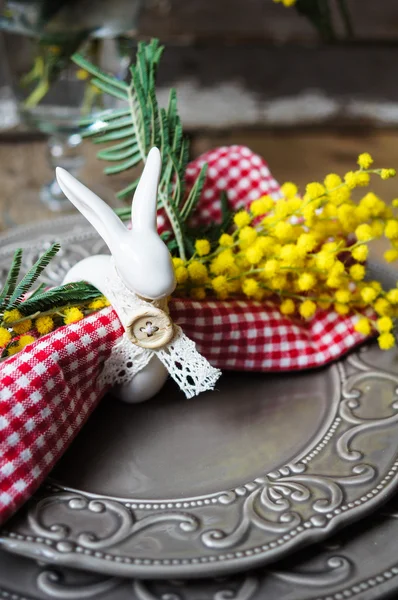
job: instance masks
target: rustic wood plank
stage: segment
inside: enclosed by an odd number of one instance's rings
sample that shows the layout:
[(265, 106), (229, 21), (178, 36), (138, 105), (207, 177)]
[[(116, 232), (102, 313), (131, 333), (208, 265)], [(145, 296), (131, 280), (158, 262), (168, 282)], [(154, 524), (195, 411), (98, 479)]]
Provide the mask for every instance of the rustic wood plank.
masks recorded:
[[(194, 136), (191, 155), (195, 156), (215, 146), (235, 143), (248, 145), (267, 160), (274, 175), (280, 182), (292, 180), (302, 187), (311, 180), (322, 180), (327, 172), (344, 173), (352, 168), (358, 154), (364, 151), (371, 151), (378, 165), (398, 167), (398, 162), (396, 149), (398, 145), (398, 131), (387, 132), (365, 131), (361, 134), (349, 132), (311, 131), (288, 132), (252, 131), (243, 130), (229, 133), (216, 133)], [(57, 216), (49, 211), (40, 203), (39, 192), (41, 185), (52, 176), (47, 163), (44, 142), (19, 143), (13, 144), (0, 142), (0, 179), (2, 183), (0, 191), (0, 228), (4, 229)], [(114, 192), (130, 181), (128, 172), (113, 179), (102, 174), (103, 164), (96, 159), (93, 146), (87, 142), (83, 145), (87, 162), (80, 178), (114, 206), (121, 204), (115, 199)], [(372, 189), (388, 202), (398, 196), (398, 178), (383, 182), (375, 177), (372, 182)], [(372, 253), (375, 258), (381, 258), (386, 245), (383, 241), (377, 241), (372, 248)]]
[[(381, 167), (394, 167), (398, 169), (398, 157), (397, 153), (398, 131), (381, 132), (368, 130), (361, 133), (357, 131), (340, 131), (334, 132), (326, 130), (312, 131), (283, 131), (279, 132), (242, 130), (225, 133), (212, 133), (194, 136), (192, 150), (195, 156), (219, 145), (240, 144), (246, 145), (266, 159), (273, 174), (279, 182), (293, 181), (302, 188), (311, 181), (322, 181), (327, 173), (332, 172), (343, 174), (355, 167), (358, 154), (366, 151), (371, 152), (377, 164)], [(398, 197), (398, 178), (383, 181), (375, 177), (372, 181), (372, 189), (383, 197), (386, 201)]]
[(181, 113), (186, 126), (191, 128), (245, 126), (282, 126), (346, 123), (389, 125), (398, 123), (398, 90), (396, 84), (395, 68), (397, 51), (394, 46), (322, 46), (317, 48), (287, 45), (279, 48), (258, 43), (239, 45), (230, 45), (211, 42), (183, 47), (170, 44), (165, 51), (159, 75), (160, 94), (163, 104), (167, 102), (168, 89), (172, 85), (177, 88)]
[(139, 31), (140, 35), (156, 36), (166, 41), (188, 41), (217, 39), (248, 40), (259, 38), (266, 40), (318, 39), (310, 24), (299, 16), (295, 11), (286, 11), (283, 6), (278, 6), (270, 0), (188, 0), (155, 0), (146, 4), (140, 18)]
[[(226, 133), (211, 133), (194, 135), (192, 142), (192, 156), (196, 156), (215, 146), (234, 143), (247, 145), (267, 160), (274, 175), (280, 182), (292, 180), (302, 187), (311, 180), (322, 180), (327, 172), (344, 173), (352, 168), (359, 153), (365, 151), (371, 151), (379, 165), (398, 167), (398, 161), (396, 149), (398, 145), (398, 132), (365, 131), (361, 134), (357, 132), (305, 131), (285, 131), (281, 132), (240, 130)], [(3, 228), (8, 218), (9, 226), (42, 219), (53, 215), (39, 202), (38, 193), (41, 185), (50, 179), (52, 174), (47, 162), (45, 141), (13, 143), (0, 141), (0, 179), (2, 183), (0, 191), (0, 214), (3, 219)], [(132, 175), (128, 172), (112, 177), (106, 176), (101, 172), (105, 164), (95, 158), (95, 148), (88, 142), (84, 142), (83, 147), (86, 163), (80, 177), (105, 199), (115, 205), (120, 204), (115, 200), (114, 192), (130, 182)], [(374, 178), (373, 183), (374, 190), (386, 199), (398, 198), (398, 178), (384, 182)]]
[[(46, 140), (14, 143), (9, 138), (5, 141), (0, 140), (0, 179), (1, 183), (0, 196), (0, 229), (7, 229), (22, 224), (53, 218), (58, 215), (47, 208), (41, 203), (39, 195), (41, 186), (52, 180), (53, 175), (47, 160)], [(93, 147), (87, 143), (82, 145), (86, 160), (86, 164), (79, 177), (105, 200), (113, 206), (119, 206), (123, 205), (115, 198), (115, 192), (130, 181), (128, 174), (123, 174), (114, 178), (105, 176), (102, 172), (103, 164), (95, 158), (95, 153)], [(66, 213), (73, 213), (75, 209), (70, 203), (66, 203)]]
[[(220, 0), (216, 2), (208, 0), (171, 0), (165, 4), (163, 0), (143, 16), (141, 32), (161, 35), (162, 41), (173, 40), (166, 47), (159, 75), (160, 93), (162, 100), (166, 104), (169, 86), (175, 85), (179, 91), (181, 111), (186, 127), (193, 129), (251, 126), (281, 127), (297, 125), (337, 124), (350, 123), (380, 125), (398, 125), (398, 93), (395, 69), (398, 40), (395, 35), (395, 43), (364, 43), (333, 45), (318, 45), (311, 27), (293, 11), (267, 0)], [(398, 25), (398, 3), (391, 0), (383, 0), (383, 11), (374, 0), (349, 0), (360, 24), (362, 19), (373, 19), (377, 33), (379, 23)], [(295, 38), (284, 33), (283, 27), (297, 19), (306, 26), (305, 44), (282, 43)], [(7, 36), (7, 43), (14, 51), (9, 52), (20, 68), (29, 52), (20, 50), (20, 36)], [(171, 27), (170, 35), (157, 29), (156, 13), (160, 11), (159, 26)], [(275, 39), (266, 35), (267, 26), (277, 33)], [(212, 33), (225, 24), (217, 36)], [(159, 6), (168, 7), (165, 15)], [(0, 74), (0, 87), (4, 77)]]
[(369, 45), (309, 47), (297, 45), (286, 45), (277, 47), (260, 43), (228, 44), (214, 41), (186, 46), (168, 44), (163, 57), (158, 80), (161, 103), (166, 106), (170, 85), (177, 88), (181, 113), (185, 126), (190, 129), (253, 126), (281, 127), (351, 123), (385, 126), (398, 125), (398, 92), (395, 70), (397, 47), (389, 45)]
[[(139, 24), (139, 30), (142, 35), (159, 37), (163, 40), (175, 40), (187, 41), (217, 39), (274, 41), (279, 43), (283, 42), (302, 41), (308, 42), (317, 40), (317, 34), (310, 23), (294, 9), (288, 9), (269, 0), (153, 0), (146, 3)], [(373, 0), (347, 0), (355, 26), (356, 38), (360, 40), (391, 40), (396, 41), (398, 24), (398, 3), (394, 0), (377, 1)], [(335, 19), (337, 30), (340, 34), (343, 30), (342, 22), (337, 9), (337, 3), (333, 0), (331, 4)]]
[(351, 46), (321, 46), (316, 48), (294, 45), (289, 45), (278, 47), (264, 45), (260, 43), (227, 45), (216, 42), (185, 47), (174, 45), (168, 45), (163, 56), (158, 80), (161, 85), (167, 82), (191, 78), (199, 85), (208, 88), (227, 81), (240, 81), (242, 86), (269, 98), (273, 98), (296, 93), (306, 89), (321, 89), (328, 95), (339, 94), (348, 98), (355, 94), (365, 94), (375, 99), (383, 97), (394, 99), (398, 98), (394, 72), (397, 53), (396, 47), (359, 45)]

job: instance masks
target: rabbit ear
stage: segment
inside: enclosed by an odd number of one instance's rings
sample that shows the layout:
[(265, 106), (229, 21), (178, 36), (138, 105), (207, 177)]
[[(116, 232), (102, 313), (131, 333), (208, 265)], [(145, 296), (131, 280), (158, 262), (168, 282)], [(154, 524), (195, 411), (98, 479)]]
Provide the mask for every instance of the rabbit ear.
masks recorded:
[(112, 252), (112, 246), (120, 243), (120, 235), (125, 234), (127, 230), (120, 219), (108, 205), (88, 188), (72, 176), (69, 172), (62, 168), (56, 167), (56, 176), (59, 186), (67, 197), (72, 203), (86, 218), (94, 227)]
[(148, 154), (147, 160), (132, 202), (132, 227), (133, 231), (147, 229), (157, 232), (156, 216), (157, 214), (157, 192), (161, 170), (161, 156), (158, 148), (153, 147)]

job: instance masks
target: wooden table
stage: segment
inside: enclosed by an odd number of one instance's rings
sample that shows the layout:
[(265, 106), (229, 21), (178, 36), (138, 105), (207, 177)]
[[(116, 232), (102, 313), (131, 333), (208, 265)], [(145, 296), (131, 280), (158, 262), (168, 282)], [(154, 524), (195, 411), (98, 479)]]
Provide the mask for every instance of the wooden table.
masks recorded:
[[(336, 132), (325, 130), (263, 131), (241, 130), (243, 131), (198, 133), (192, 136), (192, 151), (193, 157), (217, 145), (237, 143), (245, 144), (266, 158), (274, 175), (280, 182), (292, 181), (302, 186), (311, 181), (322, 180), (327, 172), (343, 173), (354, 168), (357, 155), (365, 150), (371, 152), (380, 167), (398, 167), (398, 131), (340, 131)], [(28, 136), (19, 137), (8, 134), (0, 137), (0, 228), (4, 230), (15, 226), (58, 216), (47, 209), (39, 200), (40, 186), (51, 179), (52, 174), (47, 161), (45, 140)], [(127, 173), (107, 178), (102, 172), (104, 164), (95, 158), (95, 148), (88, 142), (83, 144), (83, 151), (86, 157), (86, 165), (81, 175), (82, 180), (114, 206), (122, 204), (115, 199), (114, 192), (129, 183), (131, 175)], [(375, 177), (372, 182), (372, 189), (384, 199), (389, 201), (398, 196), (398, 178), (383, 182)], [(374, 257), (381, 257), (386, 245), (383, 241), (377, 241), (372, 249)]]

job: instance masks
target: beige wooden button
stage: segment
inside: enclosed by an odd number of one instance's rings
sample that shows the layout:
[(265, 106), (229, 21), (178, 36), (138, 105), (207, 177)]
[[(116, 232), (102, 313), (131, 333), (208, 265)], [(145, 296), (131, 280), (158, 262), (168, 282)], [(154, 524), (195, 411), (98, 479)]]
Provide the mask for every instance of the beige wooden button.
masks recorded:
[(135, 344), (148, 349), (158, 349), (169, 343), (172, 339), (174, 334), (173, 324), (168, 314), (161, 310), (155, 307), (148, 308), (138, 309), (132, 318), (127, 328), (126, 332), (130, 340)]

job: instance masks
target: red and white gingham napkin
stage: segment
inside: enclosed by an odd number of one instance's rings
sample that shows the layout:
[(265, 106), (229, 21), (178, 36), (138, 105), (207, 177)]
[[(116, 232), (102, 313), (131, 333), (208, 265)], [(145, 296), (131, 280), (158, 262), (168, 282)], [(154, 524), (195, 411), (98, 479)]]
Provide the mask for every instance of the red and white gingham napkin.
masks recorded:
[[(192, 217), (191, 222), (193, 226), (198, 226), (221, 221), (221, 204), (220, 200), (221, 192), (226, 191), (230, 207), (234, 210), (247, 206), (253, 201), (266, 194), (278, 199), (281, 195), (279, 185), (273, 177), (266, 162), (259, 156), (246, 147), (237, 145), (220, 147), (207, 152), (188, 165), (186, 172), (186, 181), (188, 189), (192, 187), (204, 164), (208, 164), (207, 176), (198, 208)], [(164, 212), (160, 211), (158, 218), (158, 228), (160, 232), (167, 230), (168, 226)]]
[[(106, 391), (97, 384), (97, 377), (114, 343), (122, 336), (123, 330), (114, 310), (109, 307), (72, 325), (65, 326), (35, 342), (0, 364), (0, 523), (6, 519), (32, 495), (71, 442)], [(171, 316), (197, 344), (198, 349), (216, 368), (252, 371), (282, 371), (321, 366), (341, 356), (364, 339), (354, 328), (353, 318), (340, 316), (333, 312), (319, 312), (311, 322), (293, 322), (283, 315), (270, 303), (245, 300), (214, 300), (198, 301), (174, 298), (170, 304)], [(196, 224), (212, 222), (220, 218), (220, 192), (225, 189), (232, 207), (239, 208), (266, 193), (279, 197), (279, 188), (264, 160), (245, 147), (231, 146), (210, 151), (191, 163), (187, 170), (187, 183), (191, 186), (205, 160), (209, 164), (208, 175), (196, 217)], [(168, 226), (163, 215), (159, 224), (162, 229)]]
[(37, 488), (66, 449), (105, 392), (97, 386), (96, 378), (103, 363), (109, 355), (113, 344), (123, 334), (123, 329), (113, 310), (109, 307), (99, 313), (88, 317), (77, 323), (63, 327), (44, 337), (0, 364), (0, 523), (12, 514)]

